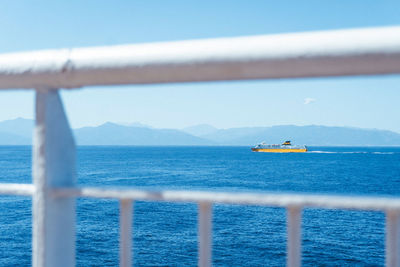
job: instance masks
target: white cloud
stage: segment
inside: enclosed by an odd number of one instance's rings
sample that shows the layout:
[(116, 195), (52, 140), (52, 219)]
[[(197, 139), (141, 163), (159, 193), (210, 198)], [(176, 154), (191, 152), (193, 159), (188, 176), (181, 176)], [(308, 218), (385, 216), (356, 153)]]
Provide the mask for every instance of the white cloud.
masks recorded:
[(316, 101), (316, 99), (312, 98), (308, 98), (310, 97), (304, 99), (304, 104), (307, 105), (312, 103)]

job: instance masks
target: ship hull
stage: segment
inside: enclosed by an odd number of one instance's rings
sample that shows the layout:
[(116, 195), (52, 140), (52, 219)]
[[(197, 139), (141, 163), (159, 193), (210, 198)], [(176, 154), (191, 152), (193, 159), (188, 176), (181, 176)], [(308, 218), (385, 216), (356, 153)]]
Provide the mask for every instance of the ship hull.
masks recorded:
[(261, 152), (278, 153), (302, 153), (307, 152), (307, 149), (305, 148), (286, 148), (288, 149), (282, 148), (275, 148), (277, 149), (271, 148), (252, 148), (252, 151), (257, 152)]

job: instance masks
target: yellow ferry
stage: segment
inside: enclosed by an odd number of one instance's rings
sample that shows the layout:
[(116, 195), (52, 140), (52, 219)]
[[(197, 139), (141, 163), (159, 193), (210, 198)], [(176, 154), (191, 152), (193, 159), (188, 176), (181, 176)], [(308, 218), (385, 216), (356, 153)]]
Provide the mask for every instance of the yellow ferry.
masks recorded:
[(263, 142), (259, 144), (252, 148), (251, 149), (252, 151), (257, 152), (269, 152), (292, 153), (296, 153), (307, 152), (307, 148), (305, 145), (301, 146), (297, 145), (293, 145), (292, 146), (291, 141), (286, 141), (282, 144), (265, 144), (265, 142)]

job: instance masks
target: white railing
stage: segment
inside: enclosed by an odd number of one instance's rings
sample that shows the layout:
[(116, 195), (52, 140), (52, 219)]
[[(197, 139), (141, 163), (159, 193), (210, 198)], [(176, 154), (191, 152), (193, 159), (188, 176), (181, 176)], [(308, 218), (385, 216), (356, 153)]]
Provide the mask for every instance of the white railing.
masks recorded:
[(384, 211), (386, 215), (386, 266), (400, 266), (400, 198), (376, 198), (304, 195), (220, 193), (183, 191), (165, 191), (159, 192), (132, 190), (120, 190), (76, 187), (75, 143), (57, 89), (99, 85), (158, 83), (308, 77), (389, 74), (400, 73), (400, 27), (377, 28), (234, 38), (95, 48), (31, 52), (0, 55), (0, 89), (16, 89), (23, 88), (36, 90), (36, 121), (33, 150), (33, 185), (17, 184), (0, 184), (0, 194), (33, 196), (33, 221), (32, 256), (33, 266), (75, 266), (75, 197), (115, 198), (120, 200), (120, 266), (132, 265), (132, 237), (133, 201), (139, 200), (185, 202), (199, 203), (199, 237), (198, 266), (210, 266), (212, 261), (212, 204), (217, 203), (275, 206), (287, 208), (287, 266), (301, 266), (301, 210), (308, 207)]

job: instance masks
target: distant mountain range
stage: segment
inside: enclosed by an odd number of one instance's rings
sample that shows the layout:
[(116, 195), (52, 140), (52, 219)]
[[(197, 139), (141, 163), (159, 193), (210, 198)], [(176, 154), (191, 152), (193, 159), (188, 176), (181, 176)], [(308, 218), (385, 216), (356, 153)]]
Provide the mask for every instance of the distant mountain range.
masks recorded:
[(109, 122), (96, 127), (85, 127), (74, 130), (75, 137), (78, 145), (210, 145), (215, 144), (214, 142), (198, 137), (179, 130), (169, 129), (157, 129), (145, 127), (127, 126), (120, 125)]
[[(263, 141), (270, 143), (280, 143), (286, 140), (290, 140), (296, 144), (305, 144), (311, 146), (400, 146), (400, 133), (384, 130), (355, 128), (349, 127), (334, 127), (310, 125), (306, 126), (285, 125), (268, 127), (248, 127), (225, 129), (218, 129), (212, 126), (204, 124), (185, 128), (180, 130), (176, 129), (159, 129), (139, 123), (119, 124), (109, 122), (99, 126), (78, 128), (73, 130), (78, 145), (204, 145), (237, 145), (250, 146)], [(0, 122), (0, 145), (29, 145), (32, 141), (33, 120), (19, 118)]]
[(279, 144), (286, 140), (290, 140), (297, 144), (305, 144), (311, 146), (387, 146), (400, 145), (400, 134), (391, 131), (371, 129), (364, 129), (348, 127), (337, 127), (317, 126), (315, 125), (307, 126), (281, 125), (283, 126), (234, 128), (230, 129), (219, 130), (212, 133), (200, 136), (202, 138), (213, 141), (222, 145), (248, 145), (257, 143), (263, 141), (270, 143)]
[(27, 145), (31, 144), (33, 125), (34, 127), (34, 121), (28, 119), (19, 118), (12, 120), (8, 120), (0, 122), (0, 145)]

